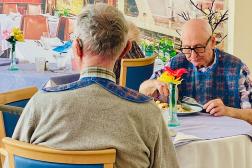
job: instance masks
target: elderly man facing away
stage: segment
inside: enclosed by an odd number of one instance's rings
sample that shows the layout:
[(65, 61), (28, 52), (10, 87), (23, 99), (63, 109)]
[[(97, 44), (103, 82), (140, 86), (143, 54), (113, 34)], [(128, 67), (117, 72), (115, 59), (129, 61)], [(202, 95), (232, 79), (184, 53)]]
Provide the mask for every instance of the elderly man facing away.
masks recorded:
[[(181, 68), (185, 68), (189, 71), (184, 77), (181, 85), (178, 87), (179, 91), (179, 97), (187, 96), (195, 98), (198, 102), (204, 105), (203, 108), (212, 115), (217, 116), (225, 115), (245, 120), (252, 123), (252, 83), (249, 77), (249, 71), (247, 66), (238, 58), (215, 48), (215, 39), (212, 35), (211, 27), (206, 20), (198, 19), (192, 19), (185, 23), (182, 29), (182, 37), (181, 35), (182, 46), (181, 50), (182, 52), (168, 62), (167, 65), (174, 69)], [(155, 80), (162, 72), (162, 70), (154, 73), (151, 80), (148, 80), (142, 83), (140, 87), (140, 92), (150, 96), (157, 96), (157, 94), (168, 96), (168, 89), (166, 84)]]
[(173, 145), (170, 139), (168, 131), (161, 114), (160, 110), (156, 107), (155, 102), (148, 97), (137, 92), (119, 86), (115, 84), (115, 76), (113, 72), (114, 63), (120, 55), (124, 55), (129, 49), (129, 43), (126, 38), (128, 31), (127, 24), (122, 14), (116, 8), (102, 4), (87, 6), (77, 18), (77, 23), (75, 29), (77, 37), (73, 44), (76, 62), (78, 62), (81, 70), (79, 80), (69, 84), (46, 88), (38, 93), (29, 101), (22, 114), (14, 132), (13, 138), (33, 144), (42, 145), (63, 150), (95, 150), (111, 148), (115, 148), (117, 150), (115, 168), (177, 168), (178, 166)]

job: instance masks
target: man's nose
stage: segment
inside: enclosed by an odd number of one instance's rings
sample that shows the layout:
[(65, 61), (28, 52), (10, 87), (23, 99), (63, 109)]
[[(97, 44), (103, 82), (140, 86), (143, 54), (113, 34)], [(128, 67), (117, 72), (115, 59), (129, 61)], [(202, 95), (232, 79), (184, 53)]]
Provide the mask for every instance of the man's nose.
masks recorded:
[(191, 58), (195, 58), (199, 55), (194, 51), (196, 50), (192, 50), (191, 53)]

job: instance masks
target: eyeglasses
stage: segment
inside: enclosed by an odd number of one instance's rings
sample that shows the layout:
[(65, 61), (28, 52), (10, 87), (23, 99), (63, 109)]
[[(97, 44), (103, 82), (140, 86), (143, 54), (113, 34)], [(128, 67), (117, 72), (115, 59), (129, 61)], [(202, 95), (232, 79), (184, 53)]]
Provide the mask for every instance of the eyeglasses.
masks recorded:
[(190, 47), (184, 47), (180, 48), (180, 49), (183, 54), (187, 54), (187, 55), (192, 53), (193, 50), (196, 54), (200, 53), (204, 53), (207, 46), (212, 36), (210, 36), (207, 41), (205, 45), (206, 46), (202, 46)]

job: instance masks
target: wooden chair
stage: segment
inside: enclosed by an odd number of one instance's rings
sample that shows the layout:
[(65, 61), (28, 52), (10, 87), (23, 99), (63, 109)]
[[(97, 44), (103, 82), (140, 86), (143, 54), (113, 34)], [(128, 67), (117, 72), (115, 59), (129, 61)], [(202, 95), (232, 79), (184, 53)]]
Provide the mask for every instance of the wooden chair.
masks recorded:
[(5, 14), (10, 14), (12, 12), (13, 13), (17, 13), (18, 11), (17, 4), (13, 3), (3, 3), (3, 9), (2, 13)]
[[(15, 90), (4, 93), (0, 93), (0, 105), (9, 105), (19, 107), (25, 107), (25, 106), (31, 97), (37, 92), (37, 88), (35, 87), (27, 87), (29, 88), (18, 89), (20, 90)], [(12, 113), (5, 111), (0, 111), (0, 147), (2, 147), (2, 143), (1, 139), (4, 137), (11, 137), (15, 128), (17, 122), (19, 118), (20, 114)]]
[(38, 15), (42, 14), (41, 5), (39, 4), (28, 4), (27, 9), (27, 14), (30, 15)]
[(24, 38), (27, 39), (36, 40), (40, 40), (40, 39), (43, 34), (43, 32), (49, 33), (49, 29), (48, 22), (47, 18), (41, 15), (26, 15), (22, 17), (21, 26), (21, 28), (24, 34)]
[(30, 144), (12, 139), (7, 137), (3, 139), (4, 146), (5, 148), (1, 150), (1, 154), (8, 155), (8, 160), (9, 168), (50, 168), (109, 168), (113, 168), (113, 164), (115, 163), (116, 151), (115, 149), (111, 149), (92, 151), (65, 151), (53, 149), (37, 145)]
[(60, 19), (58, 25), (57, 32), (57, 36), (60, 40), (65, 41), (66, 41), (70, 40), (70, 36), (73, 32), (74, 23), (74, 19), (67, 17), (60, 17)]
[(155, 60), (157, 55), (155, 55), (153, 56), (144, 58), (130, 59), (123, 59), (122, 58), (121, 63), (120, 80), (119, 83), (121, 86), (136, 90), (137, 92), (139, 89), (139, 87), (142, 82), (150, 78), (153, 73), (154, 65)]

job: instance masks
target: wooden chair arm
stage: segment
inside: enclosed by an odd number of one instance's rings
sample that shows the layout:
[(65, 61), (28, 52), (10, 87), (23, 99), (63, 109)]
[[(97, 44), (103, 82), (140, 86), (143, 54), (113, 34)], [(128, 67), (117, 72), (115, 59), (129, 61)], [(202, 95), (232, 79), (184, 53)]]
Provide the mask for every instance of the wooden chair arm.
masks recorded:
[(4, 148), (0, 148), (0, 155), (2, 155), (6, 157), (7, 157), (8, 153), (7, 152)]
[(12, 113), (16, 113), (20, 115), (21, 115), (21, 114), (23, 110), (23, 108), (21, 107), (6, 105), (0, 105), (0, 111), (7, 111)]

